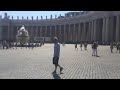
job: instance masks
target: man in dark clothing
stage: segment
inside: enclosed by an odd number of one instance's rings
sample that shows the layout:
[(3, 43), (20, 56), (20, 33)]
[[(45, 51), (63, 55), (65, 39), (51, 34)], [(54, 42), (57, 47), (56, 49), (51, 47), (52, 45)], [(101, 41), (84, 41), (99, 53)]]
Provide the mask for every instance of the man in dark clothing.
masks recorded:
[(84, 43), (84, 49), (87, 50), (87, 43)]
[(111, 43), (110, 46), (111, 53), (113, 53), (113, 43)]
[(81, 50), (82, 52), (82, 42), (80, 45)]
[(118, 50), (120, 54), (120, 43), (119, 41), (116, 45), (117, 51), (116, 49), (116, 54)]
[(77, 44), (76, 42), (75, 47), (75, 51), (77, 49), (78, 51)]

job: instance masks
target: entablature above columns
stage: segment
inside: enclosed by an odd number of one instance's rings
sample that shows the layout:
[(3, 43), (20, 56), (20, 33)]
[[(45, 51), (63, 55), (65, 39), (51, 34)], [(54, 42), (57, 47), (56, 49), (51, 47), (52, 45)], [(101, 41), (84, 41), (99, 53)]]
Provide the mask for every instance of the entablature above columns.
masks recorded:
[[(26, 25), (39, 26), (48, 26), (61, 24), (65, 25), (63, 24), (79, 23), (89, 22), (94, 20), (101, 19), (105, 17), (110, 17), (120, 15), (120, 11), (92, 11), (94, 12), (90, 11), (92, 12), (84, 15), (72, 17), (70, 17), (66, 18), (68, 17), (60, 19), (45, 20), (11, 20), (12, 24), (17, 26), (18, 25), (24, 25), (22, 24)], [(5, 22), (0, 22), (3, 23), (7, 23)]]

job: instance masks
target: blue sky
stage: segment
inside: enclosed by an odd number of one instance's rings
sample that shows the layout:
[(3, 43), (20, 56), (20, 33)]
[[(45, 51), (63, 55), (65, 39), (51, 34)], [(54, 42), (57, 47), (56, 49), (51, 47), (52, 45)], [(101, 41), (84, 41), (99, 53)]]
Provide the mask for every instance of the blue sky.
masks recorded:
[(35, 19), (38, 15), (39, 19), (40, 19), (42, 15), (44, 20), (45, 19), (47, 15), (47, 18), (50, 18), (50, 14), (51, 16), (52, 14), (54, 19), (55, 15), (57, 15), (57, 18), (61, 13), (62, 16), (66, 15), (64, 14), (68, 12), (72, 12), (74, 11), (0, 11), (0, 16), (1, 14), (3, 18), (4, 16), (4, 14), (5, 12), (9, 14), (7, 15), (10, 16), (10, 19), (13, 15), (15, 19), (16, 18), (17, 18), (18, 15), (20, 19), (21, 18), (22, 18), (23, 15), (26, 20), (27, 16), (31, 19), (32, 15), (34, 18)]

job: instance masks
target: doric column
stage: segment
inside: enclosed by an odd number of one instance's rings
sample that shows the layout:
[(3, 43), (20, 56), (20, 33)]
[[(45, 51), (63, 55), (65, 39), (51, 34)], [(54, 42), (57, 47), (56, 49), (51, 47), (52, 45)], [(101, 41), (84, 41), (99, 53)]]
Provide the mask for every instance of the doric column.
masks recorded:
[(39, 29), (40, 31), (40, 37), (42, 37), (42, 31), (41, 27), (42, 29), (41, 25)]
[(83, 26), (82, 25), (84, 24), (80, 23), (80, 36), (79, 37), (81, 42), (82, 40), (82, 30)]
[(59, 25), (59, 40), (61, 43), (61, 26), (63, 25)]
[(39, 27), (37, 25), (36, 29), (36, 31), (37, 29), (36, 34), (37, 32), (36, 37), (39, 37)]
[(37, 37), (39, 37), (39, 32), (38, 34), (39, 30), (39, 26), (37, 26)]
[(80, 23), (78, 23), (78, 37), (77, 38), (80, 43)]
[(2, 40), (2, 26), (0, 26), (0, 40)]
[(73, 39), (75, 43), (76, 41), (76, 24), (73, 24), (73, 32), (74, 30)]
[(78, 43), (78, 39), (79, 29), (79, 24), (76, 24), (75, 30), (76, 32), (76, 40)]
[(8, 35), (7, 40), (11, 39), (10, 38), (10, 28), (8, 24), (8, 33), (7, 37)]
[(74, 24), (72, 24), (73, 28), (72, 26), (72, 32), (73, 32), (71, 36), (72, 38), (71, 37), (73, 44), (75, 41), (75, 35), (74, 26), (75, 28)]
[(37, 30), (37, 26), (36, 25), (35, 32), (35, 37), (37, 37), (37, 32), (38, 34)]
[(43, 34), (44, 33), (43, 30), (43, 26), (41, 26), (41, 33), (42, 37), (44, 37)]
[(50, 38), (52, 38), (52, 26), (49, 26), (50, 30)]
[(86, 22), (84, 22), (83, 25), (83, 34), (82, 32), (83, 36), (82, 34), (82, 40), (85, 41), (86, 39), (86, 34), (85, 36), (86, 30)]
[(11, 40), (13, 40), (13, 29), (14, 29), (12, 25), (11, 30)]
[(116, 17), (116, 42), (120, 41), (119, 40), (119, 34), (120, 36), (119, 32), (120, 34), (119, 28), (120, 30), (119, 26), (120, 28), (119, 24), (120, 26), (120, 19), (119, 15), (117, 16)]
[(108, 39), (108, 35), (109, 29), (108, 31), (109, 25), (109, 19), (110, 18), (106, 17), (106, 26), (105, 30), (106, 28), (105, 33), (105, 40), (107, 43)]
[[(9, 35), (10, 31), (9, 30), (10, 30), (8, 26), (8, 40), (9, 40), (10, 36), (9, 38), (10, 33)], [(19, 30), (19, 26), (17, 26), (17, 34)], [(16, 40), (17, 42), (17, 39)]]
[(80, 41), (83, 41), (83, 22), (81, 22), (81, 23), (80, 27), (81, 25), (80, 30)]
[(102, 33), (102, 40), (104, 43), (105, 39), (105, 32), (106, 20), (107, 19), (103, 18), (103, 22)]
[(94, 21), (91, 21), (91, 41), (94, 41)]
[(45, 26), (45, 37), (47, 37), (47, 26)]
[(69, 28), (68, 26), (69, 30), (68, 37), (69, 37), (69, 41), (72, 41), (73, 43), (73, 36), (74, 32), (73, 29), (72, 24), (69, 24)]
[(46, 26), (46, 37), (48, 37), (48, 28), (47, 27), (49, 26)]
[(30, 27), (31, 29), (30, 28), (31, 32), (31, 36), (30, 34), (31, 40), (32, 42), (33, 38), (33, 26)]
[(114, 16), (110, 17), (110, 21), (108, 22), (110, 22), (109, 31), (109, 41), (112, 42), (114, 41), (113, 37), (114, 31), (115, 33), (114, 26), (114, 17), (112, 17)]
[(66, 25), (64, 25), (64, 42), (66, 42)]
[(57, 35), (57, 25), (55, 25), (55, 38)]
[(35, 35), (34, 30), (34, 26), (32, 26), (32, 42), (34, 39), (34, 33)]
[(76, 30), (75, 28), (76, 34), (76, 40), (78, 43), (78, 38), (79, 30), (79, 26), (80, 25), (76, 24)]
[(72, 25), (68, 24), (68, 32), (67, 37), (68, 39), (66, 40), (71, 41), (71, 30), (70, 26)]
[(88, 22), (88, 28), (87, 37), (87, 41), (90, 41), (90, 36), (91, 24), (92, 23)]
[(97, 20), (94, 20), (94, 41), (98, 40), (97, 39)]

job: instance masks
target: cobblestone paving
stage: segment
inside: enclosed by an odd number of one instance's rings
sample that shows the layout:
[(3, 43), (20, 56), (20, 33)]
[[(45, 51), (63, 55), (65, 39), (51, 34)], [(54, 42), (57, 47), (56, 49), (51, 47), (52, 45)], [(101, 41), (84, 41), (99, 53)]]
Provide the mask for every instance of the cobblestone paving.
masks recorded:
[(93, 57), (91, 54), (92, 52), (90, 44), (88, 47), (88, 50), (84, 51), (86, 50), (81, 51), (79, 46), (78, 45), (78, 50), (79, 51), (75, 50), (74, 45), (67, 45), (64, 47), (61, 45), (60, 61), (59, 62), (62, 67), (63, 65), (63, 74), (59, 74), (59, 67), (57, 70), (57, 74), (52, 74), (52, 73), (54, 70), (54, 65), (52, 64), (53, 48), (53, 44), (45, 44), (45, 46), (40, 47), (32, 49), (25, 49), (27, 48), (22, 49), (18, 48), (19, 49), (12, 49), (4, 50), (0, 49), (0, 79), (120, 79), (120, 53), (116, 53), (116, 49), (114, 49), (114, 53), (110, 53), (110, 51), (109, 46), (99, 46), (98, 49), (98, 55), (101, 57)]

